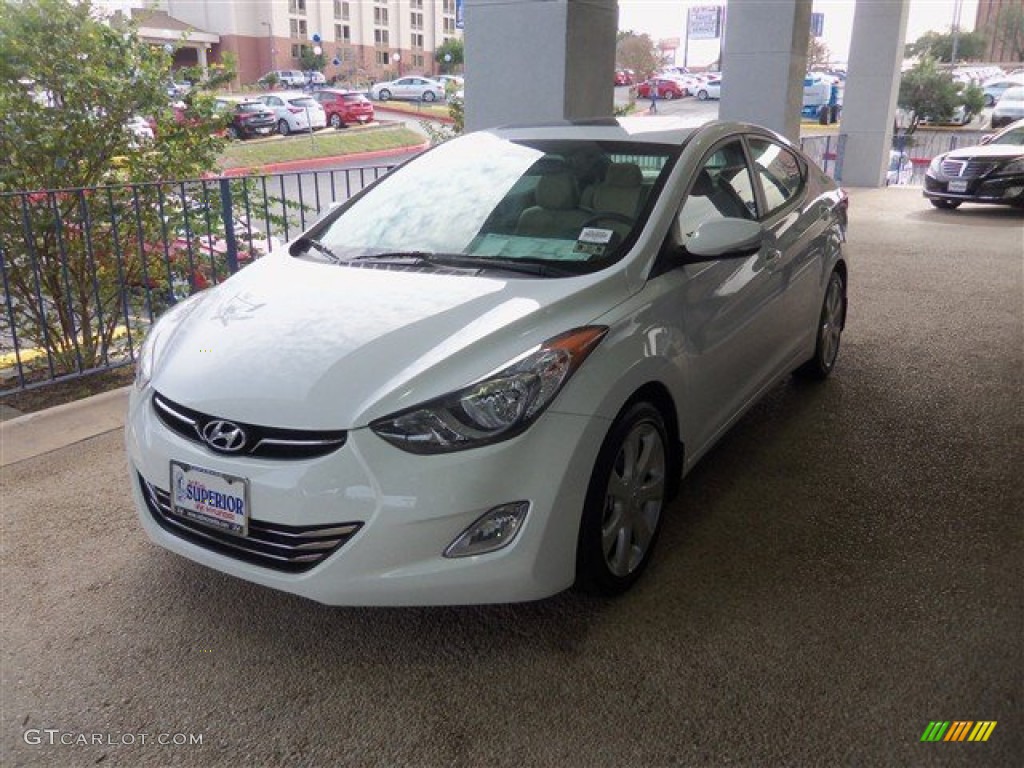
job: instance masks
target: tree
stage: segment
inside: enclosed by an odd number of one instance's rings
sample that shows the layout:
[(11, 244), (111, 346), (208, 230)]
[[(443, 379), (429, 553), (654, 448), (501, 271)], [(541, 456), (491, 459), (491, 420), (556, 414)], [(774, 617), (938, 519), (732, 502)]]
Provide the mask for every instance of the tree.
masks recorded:
[(620, 32), (617, 37), (616, 54), (616, 64), (619, 68), (632, 70), (638, 78), (645, 79), (650, 76), (664, 65), (664, 57), (647, 34), (636, 34), (632, 32)]
[[(952, 57), (954, 37), (953, 32), (945, 33), (930, 31), (920, 37), (914, 42), (907, 45), (905, 51), (907, 58), (932, 58), (944, 63), (952, 63)], [(960, 32), (957, 37), (957, 61), (978, 60), (984, 57), (987, 45), (986, 37), (980, 30), (967, 33)]]
[(994, 37), (1012, 61), (1024, 61), (1024, 3), (1020, 3), (1008, 4), (1001, 8), (994, 21)]
[[(123, 285), (160, 290), (176, 279), (169, 261), (158, 271), (148, 261), (162, 233), (175, 230), (186, 213), (185, 203), (168, 201), (160, 180), (197, 178), (213, 169), (224, 141), (216, 135), (227, 121), (215, 112), (210, 88), (234, 75), (226, 68), (188, 94), (187, 103), (176, 111), (168, 102), (166, 84), (170, 77), (170, 55), (162, 48), (141, 42), (131, 25), (106, 23), (85, 0), (0, 0), (0, 112), (5, 118), (0, 137), (0, 194), (0, 211), (0, 264), (11, 298), (10, 307), (21, 342), (45, 348), (57, 374), (93, 368), (106, 359), (127, 301)], [(140, 139), (124, 127), (135, 115), (153, 119), (155, 139)], [(100, 185), (126, 181), (146, 182), (134, 187)]]
[(311, 71), (322, 72), (326, 65), (326, 56), (322, 53), (318, 54), (314, 53), (313, 49), (307, 46), (302, 46), (300, 52), (300, 65), (303, 71)]
[(924, 58), (902, 76), (898, 99), (899, 106), (911, 113), (911, 122), (906, 131), (907, 135), (912, 134), (923, 119), (941, 123), (951, 121), (959, 107), (963, 107), (967, 116), (978, 113), (984, 105), (983, 91), (974, 85), (965, 86), (954, 79), (951, 73), (939, 70), (934, 59)]
[(831, 58), (831, 53), (826, 44), (817, 38), (811, 37), (808, 45), (807, 58), (807, 71), (810, 72), (823, 70), (828, 68)]
[[(449, 74), (460, 69), (464, 62), (464, 45), (462, 40), (455, 38), (451, 38), (445, 42), (435, 50), (435, 61), (439, 63), (441, 69), (443, 74)], [(446, 60), (446, 54), (450, 58)]]

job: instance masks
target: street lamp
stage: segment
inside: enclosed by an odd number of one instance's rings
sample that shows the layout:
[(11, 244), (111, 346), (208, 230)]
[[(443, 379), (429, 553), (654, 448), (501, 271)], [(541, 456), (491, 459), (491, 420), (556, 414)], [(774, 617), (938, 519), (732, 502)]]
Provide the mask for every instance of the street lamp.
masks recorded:
[(398, 51), (392, 54), (392, 61), (396, 64), (397, 68), (398, 75), (400, 78), (402, 74), (401, 65), (401, 55)]
[(259, 23), (268, 28), (268, 36), (270, 44), (270, 70), (272, 71), (276, 69), (276, 51), (273, 33), (272, 23), (268, 21), (263, 21)]
[(451, 65), (452, 57), (451, 53), (446, 52), (443, 57), (445, 64), (445, 73), (450, 75), (451, 69)]

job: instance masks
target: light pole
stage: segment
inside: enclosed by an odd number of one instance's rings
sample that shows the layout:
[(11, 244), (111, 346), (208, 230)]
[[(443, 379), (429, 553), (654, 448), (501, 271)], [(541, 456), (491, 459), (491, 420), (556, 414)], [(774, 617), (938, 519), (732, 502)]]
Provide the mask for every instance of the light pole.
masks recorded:
[(963, 0), (956, 0), (954, 7), (954, 15), (952, 31), (952, 41), (951, 64), (955, 70), (958, 49)]
[(270, 58), (270, 70), (272, 71), (276, 69), (276, 49), (273, 34), (272, 22), (262, 20), (261, 25), (267, 27), (268, 31)]
[(401, 77), (402, 73), (401, 64), (401, 55), (398, 51), (392, 54), (392, 61), (396, 64), (397, 68), (398, 77)]
[(445, 53), (443, 57), (445, 64), (445, 74), (451, 74), (451, 65), (452, 57), (451, 53)]

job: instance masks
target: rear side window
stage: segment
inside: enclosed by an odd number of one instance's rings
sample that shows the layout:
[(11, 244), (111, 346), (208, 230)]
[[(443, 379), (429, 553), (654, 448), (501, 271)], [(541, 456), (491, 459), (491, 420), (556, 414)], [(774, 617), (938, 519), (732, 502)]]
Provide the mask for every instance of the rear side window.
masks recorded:
[(315, 107), (318, 103), (314, 99), (307, 97), (303, 97), (289, 100), (289, 103), (295, 106), (300, 107)]
[(799, 159), (785, 147), (763, 138), (751, 138), (749, 142), (756, 174), (761, 184), (765, 198), (767, 215), (783, 207), (796, 198), (802, 189), (804, 181), (804, 171)]

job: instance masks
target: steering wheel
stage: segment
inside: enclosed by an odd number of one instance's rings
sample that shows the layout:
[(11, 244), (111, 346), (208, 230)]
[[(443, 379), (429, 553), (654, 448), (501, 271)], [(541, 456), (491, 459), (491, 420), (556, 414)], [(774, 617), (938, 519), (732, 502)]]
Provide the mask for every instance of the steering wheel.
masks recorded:
[(634, 218), (626, 215), (614, 212), (599, 212), (582, 223), (582, 227), (588, 227), (602, 221), (607, 221), (625, 224), (631, 228), (634, 223)]

